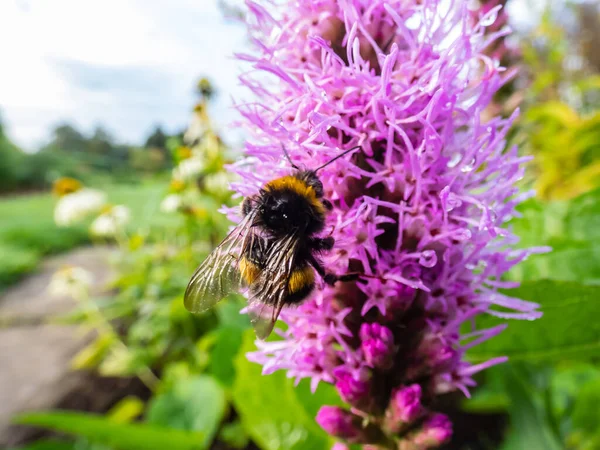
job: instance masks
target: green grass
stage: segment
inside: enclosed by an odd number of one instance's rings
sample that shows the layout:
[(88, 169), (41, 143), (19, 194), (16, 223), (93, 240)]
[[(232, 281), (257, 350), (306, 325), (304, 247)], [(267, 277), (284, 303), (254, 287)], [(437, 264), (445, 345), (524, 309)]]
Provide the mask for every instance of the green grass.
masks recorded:
[[(54, 224), (53, 212), (56, 199), (49, 193), (0, 198), (0, 291), (12, 284), (25, 274), (34, 270), (44, 256), (63, 252), (90, 241), (87, 229), (89, 223), (67, 228), (59, 228)], [(173, 228), (179, 223), (176, 216), (159, 213), (159, 205), (167, 187), (167, 182), (150, 181), (132, 185), (108, 185), (101, 188), (107, 192), (109, 201), (114, 204), (124, 204), (131, 209), (132, 217), (130, 229), (163, 230)]]

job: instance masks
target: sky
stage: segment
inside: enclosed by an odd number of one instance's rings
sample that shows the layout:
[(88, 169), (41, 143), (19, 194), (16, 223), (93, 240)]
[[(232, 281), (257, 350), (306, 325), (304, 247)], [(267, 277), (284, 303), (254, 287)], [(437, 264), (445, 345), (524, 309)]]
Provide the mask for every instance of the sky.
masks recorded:
[(66, 121), (75, 124), (81, 131), (90, 133), (96, 125), (102, 125), (120, 141), (140, 145), (157, 123), (170, 132), (180, 131), (189, 121), (196, 98), (194, 87), (199, 76), (209, 76), (219, 93), (212, 112), (219, 126), (225, 126), (233, 120), (235, 113), (231, 107), (231, 96), (242, 97), (244, 92), (236, 81), (241, 66), (232, 57), (234, 51), (244, 51), (247, 40), (243, 26), (224, 17), (214, 0), (0, 0), (0, 115), (10, 138), (27, 151), (32, 151), (48, 140), (53, 126)]

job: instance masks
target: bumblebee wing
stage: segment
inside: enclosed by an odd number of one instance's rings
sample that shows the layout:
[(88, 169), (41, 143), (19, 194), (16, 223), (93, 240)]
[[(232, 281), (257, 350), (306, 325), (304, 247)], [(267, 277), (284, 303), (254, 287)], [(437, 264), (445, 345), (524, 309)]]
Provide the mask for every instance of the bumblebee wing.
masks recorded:
[(253, 217), (250, 215), (245, 217), (211, 253), (195, 271), (187, 287), (184, 297), (184, 305), (190, 312), (197, 313), (205, 311), (209, 309), (229, 294), (240, 290), (242, 286), (242, 280), (239, 270), (239, 261), (244, 251), (251, 242), (253, 235), (250, 227)]
[(262, 340), (266, 339), (272, 331), (285, 302), (290, 277), (293, 271), (299, 243), (297, 235), (293, 235), (274, 241), (269, 250), (265, 265), (251, 291), (247, 311), (258, 338)]

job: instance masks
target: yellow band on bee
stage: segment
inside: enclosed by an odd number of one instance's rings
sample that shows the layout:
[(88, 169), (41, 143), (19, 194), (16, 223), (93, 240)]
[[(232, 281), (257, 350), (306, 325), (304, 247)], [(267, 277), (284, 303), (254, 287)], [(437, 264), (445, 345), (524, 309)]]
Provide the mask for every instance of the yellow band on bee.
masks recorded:
[(260, 272), (260, 268), (257, 265), (250, 261), (244, 256), (239, 263), (239, 267), (240, 273), (245, 282), (249, 285), (253, 283), (258, 277)]
[(315, 190), (305, 182), (294, 176), (285, 176), (271, 181), (265, 185), (265, 189), (272, 191), (289, 190), (294, 192), (308, 201), (319, 213), (324, 214), (325, 211), (321, 201), (317, 199)]
[(298, 292), (314, 283), (314, 271), (310, 266), (306, 266), (306, 267), (299, 269), (294, 270), (291, 275), (288, 284), (288, 293), (291, 294)]

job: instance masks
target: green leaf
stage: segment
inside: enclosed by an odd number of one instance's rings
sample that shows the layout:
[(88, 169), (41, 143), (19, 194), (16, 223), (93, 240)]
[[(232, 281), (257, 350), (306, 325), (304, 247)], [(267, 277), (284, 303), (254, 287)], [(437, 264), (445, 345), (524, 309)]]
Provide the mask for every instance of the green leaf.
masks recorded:
[(228, 326), (235, 327), (242, 330), (248, 329), (250, 326), (250, 322), (247, 314), (241, 314), (240, 310), (246, 306), (246, 300), (240, 295), (229, 295), (226, 300), (219, 303), (216, 307), (216, 313), (219, 320), (219, 324), (223, 326)]
[(111, 408), (107, 415), (112, 421), (120, 423), (129, 423), (142, 414), (145, 405), (143, 401), (134, 396), (127, 396), (119, 401), (116, 405)]
[[(469, 358), (479, 361), (502, 355), (508, 356), (511, 360), (546, 361), (583, 360), (598, 356), (600, 349), (600, 321), (594, 319), (600, 316), (600, 287), (581, 285), (577, 283), (545, 280), (525, 283), (519, 288), (507, 291), (509, 295), (523, 299), (540, 303), (543, 317), (534, 321), (510, 321), (506, 330), (498, 336), (474, 347), (467, 354)], [(478, 328), (486, 328), (504, 322), (488, 315), (477, 319)]]
[(511, 428), (506, 441), (500, 449), (504, 450), (560, 450), (562, 447), (544, 419), (544, 411), (534, 397), (531, 387), (527, 382), (526, 376), (514, 366), (507, 365), (502, 368), (505, 372), (506, 391), (510, 399), (509, 411), (510, 415)]
[(190, 432), (144, 424), (124, 424), (116, 423), (107, 418), (100, 416), (80, 413), (55, 411), (46, 413), (33, 413), (17, 416), (15, 422), (20, 424), (37, 426), (85, 437), (94, 442), (107, 445), (119, 450), (162, 450), (166, 449), (175, 450), (199, 450), (204, 448), (203, 443), (205, 437), (202, 433)]
[(315, 418), (322, 405), (330, 405), (345, 406), (333, 385), (322, 382), (320, 382), (315, 392), (313, 394), (310, 389), (310, 379), (303, 379), (295, 389), (297, 397), (307, 413), (311, 418)]
[(582, 387), (587, 383), (595, 379), (600, 379), (600, 367), (597, 367), (590, 363), (573, 363), (569, 364), (561, 364), (554, 368), (551, 378), (552, 408), (554, 415), (559, 418), (571, 420), (573, 405)]
[(212, 374), (227, 387), (232, 387), (235, 376), (234, 360), (242, 344), (243, 332), (240, 328), (229, 325), (229, 326), (218, 327), (216, 340), (213, 347), (209, 364), (209, 368)]
[(598, 427), (600, 426), (600, 378), (596, 378), (583, 385), (580, 390), (576, 400), (572, 416), (574, 428), (583, 430), (586, 434), (592, 434), (599, 433)]
[(566, 202), (543, 203), (531, 199), (519, 207), (522, 217), (511, 222), (514, 232), (521, 238), (520, 247), (526, 247), (546, 245), (552, 247), (553, 251), (545, 254), (532, 256), (515, 267), (509, 274), (510, 279), (521, 281), (547, 279), (581, 282), (587, 284), (600, 284), (600, 203), (600, 188)]
[(147, 421), (152, 424), (160, 425), (179, 430), (200, 431), (205, 438), (198, 442), (198, 448), (205, 448), (209, 446), (226, 412), (226, 400), (224, 390), (216, 380), (209, 376), (203, 375), (180, 381), (172, 386), (172, 390), (154, 397), (150, 403), (147, 415)]
[(554, 250), (550, 253), (531, 256), (528, 260), (520, 264), (511, 271), (511, 278), (518, 281), (548, 279), (560, 281), (575, 281), (590, 284), (600, 284), (600, 245), (594, 245), (585, 242), (569, 241), (560, 240), (547, 242)]
[(11, 450), (76, 450), (75, 444), (54, 439), (43, 439), (29, 444), (24, 447), (20, 447), (17, 449), (8, 449)]
[(244, 335), (243, 345), (236, 359), (235, 364), (237, 374), (233, 388), (233, 400), (243, 425), (253, 440), (263, 450), (292, 450), (309, 449), (314, 450), (329, 449), (333, 443), (326, 434), (316, 423), (312, 414), (306, 412), (315, 410), (315, 405), (309, 405), (305, 407), (299, 399), (299, 393), (294, 389), (292, 381), (286, 378), (284, 372), (279, 371), (267, 376), (261, 375), (261, 365), (247, 361), (245, 353), (257, 350), (253, 342), (255, 338), (253, 330), (248, 330)]
[(600, 238), (600, 188), (580, 196), (570, 202), (567, 213), (565, 223), (565, 227), (568, 237), (575, 240), (597, 242)]
[(465, 411), (473, 413), (482, 413), (486, 414), (493, 413), (506, 413), (510, 402), (505, 389), (504, 371), (496, 366), (489, 369), (484, 372), (484, 382), (475, 389), (472, 397), (463, 399), (461, 407)]
[(219, 434), (219, 440), (222, 441), (229, 446), (238, 449), (245, 449), (248, 445), (249, 439), (242, 425), (239, 421), (236, 421), (231, 423), (225, 424), (222, 428)]

